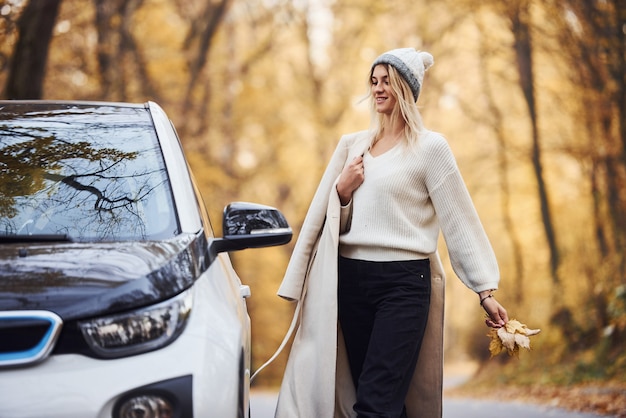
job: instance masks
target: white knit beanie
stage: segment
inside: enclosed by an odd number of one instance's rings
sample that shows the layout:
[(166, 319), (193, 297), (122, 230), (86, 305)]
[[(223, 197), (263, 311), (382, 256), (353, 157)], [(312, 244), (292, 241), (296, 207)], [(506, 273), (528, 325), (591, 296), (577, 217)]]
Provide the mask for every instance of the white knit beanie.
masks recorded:
[(428, 69), (434, 64), (434, 58), (430, 53), (422, 51), (418, 51), (413, 48), (400, 48), (388, 51), (379, 56), (372, 64), (372, 69), (379, 64), (387, 64), (393, 66), (409, 84), (415, 100), (417, 102), (423, 81), (425, 72)]

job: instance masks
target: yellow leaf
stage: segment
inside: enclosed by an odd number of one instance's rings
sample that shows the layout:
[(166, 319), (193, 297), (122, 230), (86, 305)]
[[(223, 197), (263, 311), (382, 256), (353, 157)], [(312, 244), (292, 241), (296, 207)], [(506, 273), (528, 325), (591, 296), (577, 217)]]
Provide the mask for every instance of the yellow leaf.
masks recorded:
[(491, 338), (489, 346), (489, 350), (491, 354), (491, 357), (497, 356), (499, 354), (503, 351), (505, 350), (505, 349), (500, 339), (497, 335), (497, 330), (492, 328), (489, 333), (488, 336)]
[(525, 326), (518, 321), (513, 319), (507, 322), (504, 327), (508, 333), (514, 334), (514, 333), (518, 332), (520, 333), (524, 333), (524, 328)]

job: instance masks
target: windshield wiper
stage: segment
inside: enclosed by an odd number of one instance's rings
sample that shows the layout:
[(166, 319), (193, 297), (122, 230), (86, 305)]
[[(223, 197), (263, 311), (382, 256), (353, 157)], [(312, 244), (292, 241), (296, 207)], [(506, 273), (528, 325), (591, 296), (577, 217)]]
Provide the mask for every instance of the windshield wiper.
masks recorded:
[(0, 243), (24, 243), (47, 242), (73, 242), (72, 238), (66, 234), (34, 234), (30, 235), (0, 235)]

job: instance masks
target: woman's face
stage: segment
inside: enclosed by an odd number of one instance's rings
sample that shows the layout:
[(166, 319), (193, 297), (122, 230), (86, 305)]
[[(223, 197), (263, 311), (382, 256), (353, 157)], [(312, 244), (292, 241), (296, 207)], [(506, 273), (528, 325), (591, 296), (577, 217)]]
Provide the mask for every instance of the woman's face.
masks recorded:
[(389, 76), (386, 66), (379, 64), (374, 69), (372, 73), (371, 84), (371, 91), (375, 104), (376, 112), (390, 115), (395, 107), (397, 100), (392, 91), (390, 83)]

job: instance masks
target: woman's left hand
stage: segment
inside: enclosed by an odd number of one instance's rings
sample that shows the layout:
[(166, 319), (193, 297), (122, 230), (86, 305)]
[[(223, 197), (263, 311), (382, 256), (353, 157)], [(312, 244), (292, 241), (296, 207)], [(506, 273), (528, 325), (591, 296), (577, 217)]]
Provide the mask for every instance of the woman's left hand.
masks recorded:
[(499, 328), (505, 325), (509, 320), (507, 312), (505, 308), (491, 295), (487, 297), (482, 296), (481, 299), (484, 298), (482, 305), (489, 317), (485, 320), (486, 325), (493, 328)]

